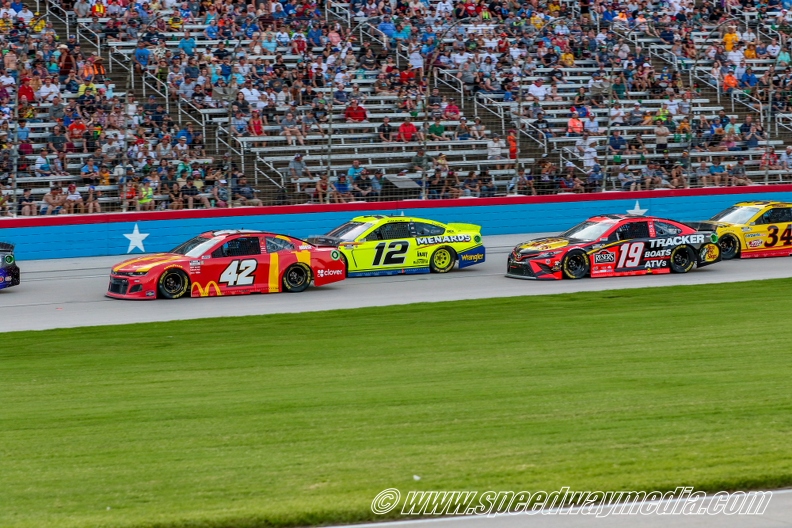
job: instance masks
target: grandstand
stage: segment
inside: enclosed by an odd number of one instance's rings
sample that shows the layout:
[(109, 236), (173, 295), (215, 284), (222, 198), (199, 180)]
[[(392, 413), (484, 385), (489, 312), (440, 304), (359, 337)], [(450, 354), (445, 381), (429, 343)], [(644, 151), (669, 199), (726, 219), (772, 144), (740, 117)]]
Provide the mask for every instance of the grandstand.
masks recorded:
[(126, 0), (78, 0), (74, 2), (16, 3), (0, 12), (0, 29), (8, 47), (0, 82), (3, 184), (0, 212), (7, 215), (121, 211), (382, 200), (448, 198), (537, 193), (602, 192), (726, 185), (790, 183), (792, 75), (787, 15), (774, 8), (723, 7), (713, 2), (598, 3), (552, 0), (503, 6), (451, 0), (389, 3), (296, 1), (211, 5), (173, 1), (137, 3)]

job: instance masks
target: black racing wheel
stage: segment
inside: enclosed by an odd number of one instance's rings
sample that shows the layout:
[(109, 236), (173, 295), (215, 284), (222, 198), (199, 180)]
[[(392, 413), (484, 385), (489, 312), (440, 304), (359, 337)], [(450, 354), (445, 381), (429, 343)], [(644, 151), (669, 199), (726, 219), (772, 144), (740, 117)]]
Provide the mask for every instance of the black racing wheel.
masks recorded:
[(562, 260), (562, 269), (564, 277), (570, 279), (579, 279), (588, 275), (590, 268), (590, 264), (588, 256), (582, 250), (575, 250), (568, 253)]
[(188, 276), (184, 271), (177, 269), (168, 269), (160, 277), (158, 283), (158, 291), (161, 297), (168, 299), (177, 299), (182, 297), (189, 292), (190, 282)]
[(670, 257), (670, 268), (673, 273), (687, 273), (692, 269), (695, 263), (695, 255), (689, 246), (683, 245), (675, 247), (673, 250)]
[(724, 235), (718, 242), (721, 252), (721, 258), (724, 260), (729, 260), (738, 257), (740, 253), (740, 241), (733, 235)]
[(301, 292), (306, 290), (310, 284), (311, 280), (311, 271), (309, 267), (299, 262), (288, 267), (284, 273), (282, 281), (284, 291), (295, 293)]

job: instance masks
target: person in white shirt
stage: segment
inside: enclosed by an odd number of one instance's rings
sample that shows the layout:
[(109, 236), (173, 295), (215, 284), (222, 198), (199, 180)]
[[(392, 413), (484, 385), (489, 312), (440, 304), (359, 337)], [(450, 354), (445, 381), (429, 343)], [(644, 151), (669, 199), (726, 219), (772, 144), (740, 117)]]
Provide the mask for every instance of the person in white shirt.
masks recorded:
[(674, 95), (670, 95), (668, 100), (666, 104), (667, 104), (667, 108), (671, 114), (675, 116), (679, 114), (679, 101), (674, 98)]
[(538, 79), (528, 88), (529, 96), (526, 98), (530, 101), (543, 101), (547, 98), (548, 91), (547, 87), (545, 87), (542, 79)]
[(30, 22), (34, 17), (34, 13), (26, 6), (18, 13), (17, 12), (16, 18), (22, 18), (26, 24), (29, 24)]
[(52, 83), (49, 77), (45, 79), (45, 83), (40, 88), (37, 95), (41, 101), (51, 102), (55, 97), (60, 95), (60, 90), (58, 86)]
[(583, 159), (584, 167), (587, 169), (591, 169), (597, 162), (597, 157), (596, 144), (592, 144), (592, 145), (586, 148), (584, 152)]
[(775, 58), (777, 57), (781, 50), (781, 48), (778, 44), (778, 43), (777, 39), (772, 39), (771, 44), (767, 46), (767, 52), (770, 57)]
[(248, 103), (252, 105), (256, 103), (259, 99), (261, 94), (255, 87), (253, 87), (250, 81), (246, 81), (243, 87), (240, 91), (243, 95), (245, 99)]
[(598, 122), (596, 118), (593, 114), (590, 114), (584, 123), (584, 130), (591, 135), (599, 135), (599, 126)]

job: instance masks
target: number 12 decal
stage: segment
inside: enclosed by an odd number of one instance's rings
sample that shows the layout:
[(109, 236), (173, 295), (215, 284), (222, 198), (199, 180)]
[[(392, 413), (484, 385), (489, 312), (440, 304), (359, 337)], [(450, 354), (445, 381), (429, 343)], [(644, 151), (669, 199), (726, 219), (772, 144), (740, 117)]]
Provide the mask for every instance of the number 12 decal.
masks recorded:
[(617, 268), (631, 268), (639, 266), (645, 245), (645, 242), (636, 242), (632, 243), (628, 243), (621, 246), (620, 251), (620, 256)]
[(257, 267), (257, 261), (254, 259), (248, 259), (246, 260), (235, 260), (229, 263), (228, 267), (221, 274), (219, 282), (227, 284), (227, 286), (248, 286), (253, 284), (254, 280), (253, 274)]
[[(386, 243), (384, 242), (379, 243), (376, 247), (376, 252), (374, 257), (373, 266), (403, 264), (405, 261), (405, 255), (409, 247), (409, 243), (405, 241), (400, 241), (387, 244), (388, 251), (385, 253)], [(384, 254), (384, 261), (383, 258), (383, 252)]]

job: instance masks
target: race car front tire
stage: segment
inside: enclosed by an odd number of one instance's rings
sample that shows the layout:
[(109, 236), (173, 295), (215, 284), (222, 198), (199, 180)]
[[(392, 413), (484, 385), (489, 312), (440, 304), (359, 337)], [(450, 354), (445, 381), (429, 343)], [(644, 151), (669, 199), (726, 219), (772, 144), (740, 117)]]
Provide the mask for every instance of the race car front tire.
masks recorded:
[(440, 247), (434, 251), (430, 259), (430, 268), (433, 273), (447, 273), (453, 269), (456, 259), (456, 253), (451, 247)]
[(586, 277), (590, 270), (590, 263), (587, 255), (583, 251), (577, 250), (576, 251), (572, 251), (565, 255), (562, 261), (562, 269), (564, 277), (570, 279), (578, 279)]
[(673, 273), (686, 273), (693, 269), (695, 262), (695, 256), (691, 248), (685, 245), (681, 245), (673, 249), (670, 258), (670, 268)]
[(721, 252), (721, 258), (724, 260), (729, 260), (738, 257), (740, 253), (740, 241), (733, 235), (724, 235), (718, 242)]
[(189, 292), (190, 284), (189, 278), (186, 273), (178, 269), (168, 269), (160, 277), (158, 281), (158, 291), (160, 296), (167, 299), (177, 299), (183, 297)]
[(284, 273), (282, 281), (283, 291), (294, 293), (298, 293), (306, 290), (310, 284), (311, 280), (311, 270), (304, 264), (299, 263), (289, 266)]

